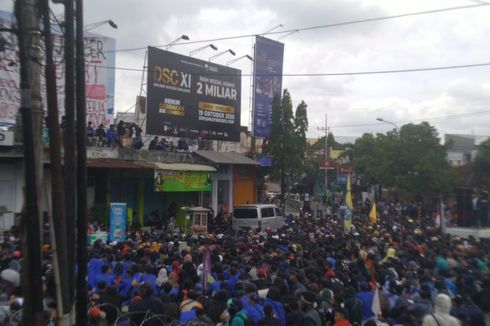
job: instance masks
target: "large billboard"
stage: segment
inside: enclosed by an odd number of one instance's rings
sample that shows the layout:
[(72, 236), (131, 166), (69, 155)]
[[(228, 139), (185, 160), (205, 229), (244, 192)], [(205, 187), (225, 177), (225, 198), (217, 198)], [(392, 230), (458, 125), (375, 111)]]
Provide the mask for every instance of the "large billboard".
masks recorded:
[[(103, 124), (107, 126), (114, 121), (114, 112), (115, 70), (106, 68), (115, 66), (115, 39), (86, 32), (84, 39), (86, 69), (85, 67), (87, 120), (91, 122), (96, 126)], [(17, 39), (14, 34), (2, 33), (3, 38), (7, 43), (4, 51), (0, 51), (0, 123), (7, 124), (14, 124), (17, 113), (20, 106), (20, 87), (19, 83), (20, 63), (18, 53)], [(53, 58), (55, 64), (59, 114), (60, 120), (64, 113), (65, 70), (64, 59), (64, 38), (59, 31), (53, 30), (54, 51)], [(0, 28), (11, 28), (15, 19), (13, 14), (0, 10)], [(43, 108), (46, 108), (46, 86), (45, 86), (44, 72), (41, 78)]]
[(254, 80), (253, 103), (253, 133), (255, 137), (268, 138), (272, 121), (272, 100), (275, 95), (281, 96), (282, 84), (283, 63), (284, 51), (284, 44), (258, 35), (256, 38), (254, 60)]
[(241, 86), (241, 71), (236, 69), (189, 57), (155, 48), (149, 46), (148, 51), (147, 115), (147, 120), (146, 130), (148, 134), (178, 137), (200, 137), (210, 139), (233, 141), (240, 141), (240, 108)]

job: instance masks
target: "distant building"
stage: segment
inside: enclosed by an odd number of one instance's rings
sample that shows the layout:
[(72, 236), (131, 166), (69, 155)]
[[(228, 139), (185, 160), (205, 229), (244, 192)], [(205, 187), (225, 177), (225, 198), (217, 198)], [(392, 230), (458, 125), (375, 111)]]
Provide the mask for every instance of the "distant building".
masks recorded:
[(119, 121), (130, 122), (134, 123), (136, 118), (136, 116), (135, 112), (117, 112), (115, 120), (116, 125)]
[(444, 141), (447, 147), (447, 159), (450, 165), (454, 167), (466, 165), (472, 161), (478, 151), (478, 145), (484, 140), (488, 139), (488, 136), (467, 135), (461, 134), (445, 134)]

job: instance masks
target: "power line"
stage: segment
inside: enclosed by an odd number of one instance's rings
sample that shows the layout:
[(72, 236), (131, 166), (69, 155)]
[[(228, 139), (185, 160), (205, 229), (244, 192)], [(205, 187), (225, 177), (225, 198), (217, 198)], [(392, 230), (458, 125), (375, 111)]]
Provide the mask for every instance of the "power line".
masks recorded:
[[(318, 25), (300, 28), (278, 31), (274, 31), (262, 33), (246, 34), (224, 37), (220, 37), (186, 42), (176, 43), (173, 45), (180, 45), (215, 42), (219, 41), (236, 39), (252, 37), (260, 35), (265, 35), (284, 34), (293, 32), (306, 31), (329, 28), (364, 23), (400, 18), (445, 12), (459, 10), (476, 8), (490, 5), (490, 3), (478, 3), (476, 4), (429, 10), (402, 14), (379, 17), (355, 20), (330, 24)], [(143, 47), (138, 47), (105, 51), (105, 53), (118, 52), (129, 52), (147, 49), (147, 45)], [(156, 47), (163, 47), (166, 45), (157, 45)]]
[[(468, 113), (454, 114), (441, 116), (422, 118), (407, 120), (398, 121), (394, 121), (394, 123), (400, 124), (405, 123), (407, 123), (419, 121), (423, 121), (441, 119), (460, 117), (473, 115), (486, 114), (490, 113), (490, 109), (485, 111), (472, 112)], [(353, 128), (357, 127), (378, 126), (383, 124), (381, 123), (370, 123), (368, 124), (363, 124), (343, 125), (339, 125), (329, 126), (332, 128)]]
[[(490, 62), (486, 62), (482, 63), (468, 64), (462, 65), (440, 66), (436, 67), (414, 68), (406, 69), (384, 70), (370, 71), (348, 72), (326, 73), (286, 73), (279, 75), (285, 77), (314, 77), (337, 76), (365, 75), (384, 74), (402, 73), (427, 71), (444, 70), (468, 68), (490, 66)], [(141, 72), (146, 70), (139, 68), (93, 65), (85, 65), (94, 67), (119, 70)], [(199, 73), (199, 75), (206, 76), (238, 76), (235, 74), (204, 73)], [(279, 76), (278, 74), (255, 74), (256, 77), (272, 77)], [(253, 74), (240, 74), (241, 77), (248, 77), (253, 76)], [(149, 72), (153, 72), (151, 69)]]

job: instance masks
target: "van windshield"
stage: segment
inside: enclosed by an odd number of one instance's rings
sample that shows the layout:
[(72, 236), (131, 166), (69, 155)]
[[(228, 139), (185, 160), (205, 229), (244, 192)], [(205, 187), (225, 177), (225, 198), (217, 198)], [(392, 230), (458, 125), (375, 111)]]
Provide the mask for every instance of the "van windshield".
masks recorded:
[(233, 216), (238, 219), (257, 219), (257, 209), (255, 208), (235, 208), (233, 211)]

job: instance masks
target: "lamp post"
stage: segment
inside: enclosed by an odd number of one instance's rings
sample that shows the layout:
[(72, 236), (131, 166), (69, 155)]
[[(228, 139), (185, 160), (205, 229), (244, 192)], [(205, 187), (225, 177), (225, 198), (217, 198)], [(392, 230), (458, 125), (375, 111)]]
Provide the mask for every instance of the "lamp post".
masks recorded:
[(227, 53), (229, 53), (234, 56), (237, 54), (232, 50), (230, 49), (227, 50), (223, 51), (215, 55), (210, 57), (208, 60), (209, 62), (210, 60), (210, 62), (218, 57), (223, 55)]
[(184, 34), (182, 35), (173, 41), (169, 43), (166, 45), (165, 46), (165, 50), (168, 50), (171, 46), (175, 45), (178, 41), (183, 40), (187, 40), (191, 39), (186, 35)]
[(204, 50), (208, 48), (210, 48), (214, 50), (215, 51), (219, 49), (213, 44), (211, 43), (209, 44), (204, 46), (196, 49), (189, 52), (189, 56), (191, 57), (196, 53)]
[(253, 61), (253, 58), (249, 55), (244, 55), (240, 57), (227, 62), (226, 65), (227, 66), (228, 66), (242, 59), (246, 58), (250, 60), (251, 61)]
[(390, 121), (388, 121), (382, 118), (378, 117), (376, 120), (382, 122), (386, 122), (384, 123), (390, 124), (394, 126), (396, 131), (399, 131), (399, 127), (394, 123)]
[(282, 28), (283, 26), (283, 24), (279, 24), (274, 27), (270, 29), (263, 33), (262, 34), (262, 35), (267, 34), (278, 28)]
[(113, 28), (113, 29), (117, 29), (118, 27), (116, 23), (112, 20), (108, 19), (110, 20), (105, 20), (100, 22), (96, 22), (91, 24), (89, 24), (84, 27), (84, 31), (89, 31), (103, 25), (107, 24)]

